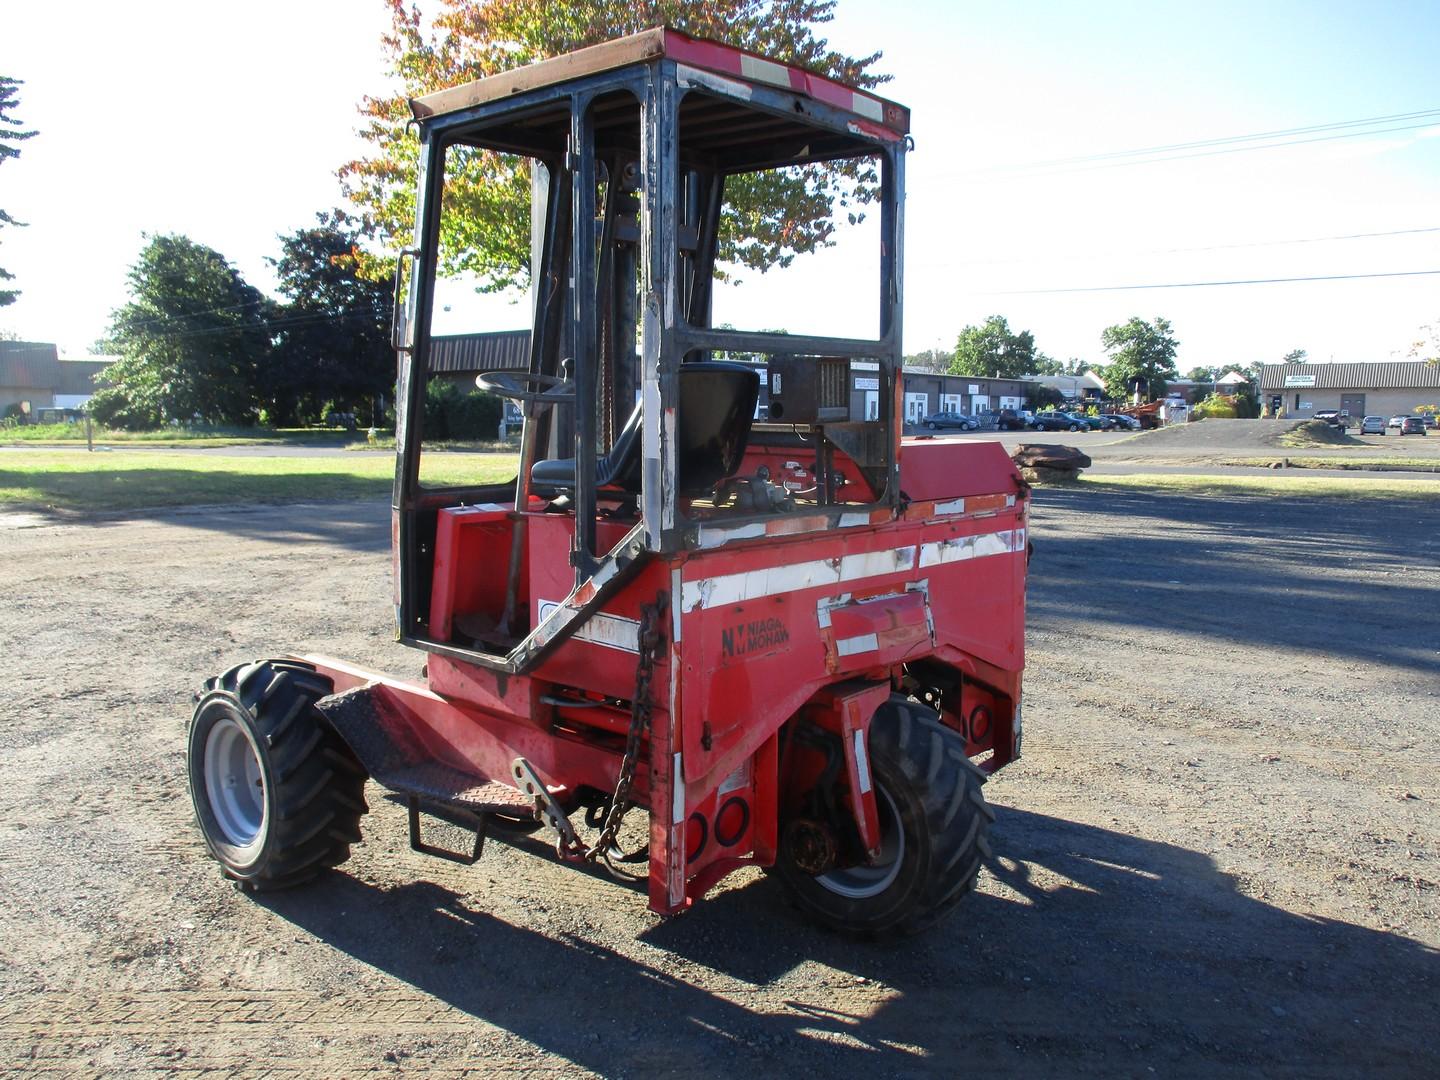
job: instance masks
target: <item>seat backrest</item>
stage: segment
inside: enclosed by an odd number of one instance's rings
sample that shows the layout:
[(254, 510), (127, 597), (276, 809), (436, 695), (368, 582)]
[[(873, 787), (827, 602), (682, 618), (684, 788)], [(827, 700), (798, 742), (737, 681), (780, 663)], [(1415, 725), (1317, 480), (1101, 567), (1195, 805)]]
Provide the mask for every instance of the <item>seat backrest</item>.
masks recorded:
[(734, 474), (739, 468), (746, 449), (759, 393), (759, 372), (751, 365), (723, 361), (697, 361), (682, 364), (679, 370), (679, 397), (676, 428), (679, 495), (692, 497), (708, 494), (719, 481)]
[[(753, 366), (733, 362), (697, 361), (680, 366), (677, 435), (678, 494), (691, 497), (709, 494), (716, 484), (737, 471), (744, 455), (758, 398), (759, 374)], [(608, 453), (597, 461), (597, 486), (604, 488), (617, 488), (636, 495), (641, 490), (642, 409), (638, 402)], [(573, 489), (575, 481), (575, 459), (538, 461), (532, 469), (532, 481), (542, 487)]]

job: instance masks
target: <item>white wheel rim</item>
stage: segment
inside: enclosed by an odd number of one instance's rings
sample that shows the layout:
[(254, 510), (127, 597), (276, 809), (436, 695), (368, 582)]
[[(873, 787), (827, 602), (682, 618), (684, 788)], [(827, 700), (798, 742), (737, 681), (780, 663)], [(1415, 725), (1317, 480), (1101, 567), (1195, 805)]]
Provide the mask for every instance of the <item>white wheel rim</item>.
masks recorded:
[(266, 804), (263, 773), (257, 752), (246, 730), (233, 718), (226, 716), (218, 720), (207, 733), (204, 754), (204, 774), (206, 797), (221, 839), (228, 845), (241, 848), (252, 845), (261, 837), (266, 821)]
[(881, 848), (879, 856), (872, 865), (862, 865), (833, 871), (816, 877), (816, 881), (827, 890), (848, 899), (867, 899), (881, 894), (893, 884), (899, 874), (905, 852), (905, 837), (897, 807), (885, 789), (877, 785), (875, 789), (877, 810), (881, 835)]

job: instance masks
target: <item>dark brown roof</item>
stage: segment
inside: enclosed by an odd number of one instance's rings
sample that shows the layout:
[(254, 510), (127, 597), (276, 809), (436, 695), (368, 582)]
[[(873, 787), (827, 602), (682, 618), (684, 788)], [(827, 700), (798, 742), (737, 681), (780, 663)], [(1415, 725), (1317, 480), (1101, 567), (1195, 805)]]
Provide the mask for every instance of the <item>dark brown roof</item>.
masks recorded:
[[(1300, 363), (1263, 365), (1261, 372), (1261, 388), (1266, 391), (1306, 388), (1344, 390), (1378, 390), (1389, 389), (1440, 388), (1440, 364), (1431, 364), (1424, 361), (1394, 361), (1367, 363)], [(1313, 382), (1306, 378), (1302, 386), (1294, 380), (1287, 386), (1289, 376), (1313, 376)]]
[(53, 390), (59, 380), (57, 346), (48, 343), (0, 341), (0, 386), (16, 388)]
[(492, 370), (508, 370), (527, 369), (529, 361), (530, 330), (482, 334), (431, 336), (428, 369), (433, 373), (463, 374)]
[(57, 365), (58, 377), (53, 390), (58, 394), (93, 394), (100, 384), (96, 378), (114, 362), (114, 357), (101, 360), (60, 359)]

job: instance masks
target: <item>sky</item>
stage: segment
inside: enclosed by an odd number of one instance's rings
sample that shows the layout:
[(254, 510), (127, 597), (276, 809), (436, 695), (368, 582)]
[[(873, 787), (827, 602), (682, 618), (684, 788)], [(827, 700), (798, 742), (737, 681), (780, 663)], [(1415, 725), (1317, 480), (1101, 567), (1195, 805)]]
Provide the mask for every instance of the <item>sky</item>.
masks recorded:
[[(905, 351), (951, 348), (960, 329), (1000, 313), (1052, 357), (1102, 363), (1101, 330), (1135, 316), (1171, 321), (1181, 370), (1278, 359), (1301, 348), (1315, 361), (1402, 360), (1423, 325), (1440, 322), (1440, 273), (1440, 240), (1440, 75), (1434, 66), (1440, 4), (1304, 2), (1106, 3), (839, 0), (836, 19), (820, 31), (844, 53), (884, 52), (877, 69), (895, 77), (879, 92), (910, 107), (915, 148), (907, 160)], [(277, 239), (341, 200), (335, 169), (362, 152), (357, 102), (387, 86), (379, 39), (387, 21), (381, 0), (254, 0), (242, 6), (142, 0), (129, 4), (28, 5), (6, 13), (0, 73), (26, 80), (15, 115), (41, 132), (0, 169), (0, 205), (30, 226), (0, 231), (0, 264), (16, 274), (21, 300), (0, 311), (0, 329), (82, 354), (103, 333), (147, 233), (180, 232), (221, 252), (255, 285), (270, 291)], [(717, 322), (850, 336), (875, 332), (873, 222), (822, 256), (802, 257), (787, 274), (751, 275), (717, 299)], [(507, 329), (521, 324), (522, 306), (449, 289), (437, 329)], [(1224, 140), (1384, 117), (1403, 118), (1241, 142)], [(1214, 286), (1195, 283), (1396, 274), (1341, 280)], [(1127, 151), (1204, 142), (1211, 145), (1135, 156)]]

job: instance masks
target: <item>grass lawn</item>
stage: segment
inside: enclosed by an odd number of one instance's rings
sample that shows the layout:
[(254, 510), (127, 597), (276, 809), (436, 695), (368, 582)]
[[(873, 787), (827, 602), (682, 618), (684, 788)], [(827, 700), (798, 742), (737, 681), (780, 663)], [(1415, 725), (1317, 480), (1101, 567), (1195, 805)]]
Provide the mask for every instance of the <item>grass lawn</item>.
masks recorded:
[(1407, 480), (1381, 479), (1374, 476), (1340, 477), (1252, 476), (1148, 474), (1101, 476), (1082, 475), (1076, 483), (1079, 487), (1147, 491), (1192, 495), (1219, 496), (1320, 497), (1355, 499), (1440, 499), (1440, 478)]
[[(98, 445), (142, 444), (149, 447), (163, 447), (249, 445), (282, 443), (335, 444), (358, 440), (363, 447), (365, 441), (364, 429), (357, 433), (341, 428), (268, 429), (264, 428), (218, 428), (199, 430), (164, 428), (152, 431), (127, 431), (97, 426), (93, 430), (93, 441)], [(87, 439), (84, 423), (57, 423), (53, 424), (24, 424), (0, 429), (0, 445), (69, 444), (85, 444)]]
[[(389, 456), (265, 457), (115, 451), (88, 453), (65, 450), (7, 451), (0, 455), (0, 507), (32, 506), (72, 510), (110, 510), (187, 505), (383, 497), (391, 492), (395, 460)], [(423, 473), (427, 481), (437, 485), (502, 481), (515, 476), (516, 455), (445, 453), (425, 456)]]
[[(1292, 456), (1284, 456), (1289, 468), (1354, 470), (1361, 471), (1431, 471), (1440, 472), (1440, 457), (1355, 457), (1339, 455), (1313, 456)], [(1236, 466), (1269, 467), (1283, 456), (1225, 459), (1224, 464)]]

